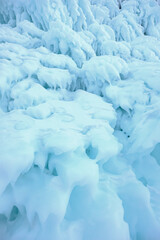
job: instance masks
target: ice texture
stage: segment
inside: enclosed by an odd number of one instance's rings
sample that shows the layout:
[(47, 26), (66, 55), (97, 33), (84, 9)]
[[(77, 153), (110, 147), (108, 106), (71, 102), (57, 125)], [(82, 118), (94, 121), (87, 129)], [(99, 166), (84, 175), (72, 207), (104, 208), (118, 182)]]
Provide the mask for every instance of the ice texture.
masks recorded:
[(160, 0), (150, 0), (0, 0), (0, 240), (160, 240), (160, 235)]

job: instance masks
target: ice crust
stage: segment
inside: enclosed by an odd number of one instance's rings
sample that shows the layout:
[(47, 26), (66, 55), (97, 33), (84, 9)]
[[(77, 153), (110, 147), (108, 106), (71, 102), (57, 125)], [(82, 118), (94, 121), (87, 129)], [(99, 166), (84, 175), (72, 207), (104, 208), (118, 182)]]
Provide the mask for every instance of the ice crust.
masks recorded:
[(152, 0), (17, 0), (0, 0), (0, 240), (160, 240), (160, 234), (160, 74), (160, 1)]

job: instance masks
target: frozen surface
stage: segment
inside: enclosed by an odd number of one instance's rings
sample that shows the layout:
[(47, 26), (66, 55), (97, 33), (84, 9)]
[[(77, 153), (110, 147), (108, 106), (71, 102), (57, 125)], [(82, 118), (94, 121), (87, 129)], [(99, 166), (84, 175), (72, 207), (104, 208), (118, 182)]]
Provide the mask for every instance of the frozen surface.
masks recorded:
[(0, 240), (160, 240), (160, 235), (160, 5), (160, 1), (150, 0), (0, 0), (0, 180)]

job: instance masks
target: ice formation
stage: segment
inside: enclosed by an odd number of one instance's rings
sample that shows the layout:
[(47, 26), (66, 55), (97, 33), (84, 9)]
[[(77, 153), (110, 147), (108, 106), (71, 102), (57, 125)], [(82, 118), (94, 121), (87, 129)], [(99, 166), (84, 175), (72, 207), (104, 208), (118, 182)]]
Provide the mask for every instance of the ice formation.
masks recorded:
[(160, 240), (160, 79), (160, 1), (151, 0), (0, 0), (0, 240)]

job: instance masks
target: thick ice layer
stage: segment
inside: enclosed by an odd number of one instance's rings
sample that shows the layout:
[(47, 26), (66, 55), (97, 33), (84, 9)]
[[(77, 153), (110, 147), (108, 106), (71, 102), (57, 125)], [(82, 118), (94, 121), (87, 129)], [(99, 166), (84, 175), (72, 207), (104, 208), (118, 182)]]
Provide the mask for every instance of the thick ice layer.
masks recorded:
[(0, 159), (0, 240), (156, 240), (160, 240), (160, 115), (159, 111), (160, 95), (160, 10), (159, 1), (152, 0), (17, 0), (0, 0)]

